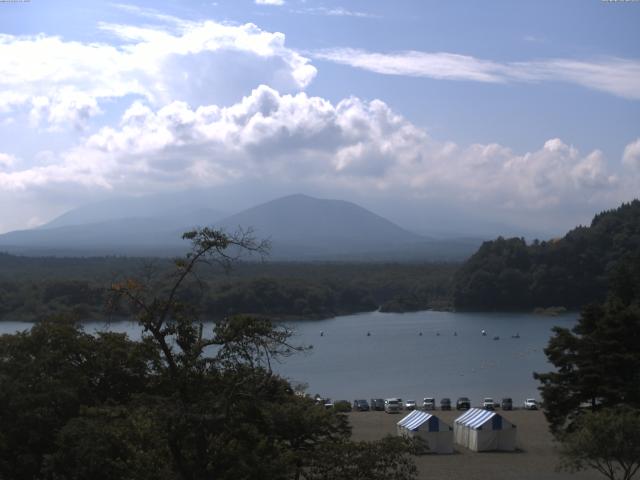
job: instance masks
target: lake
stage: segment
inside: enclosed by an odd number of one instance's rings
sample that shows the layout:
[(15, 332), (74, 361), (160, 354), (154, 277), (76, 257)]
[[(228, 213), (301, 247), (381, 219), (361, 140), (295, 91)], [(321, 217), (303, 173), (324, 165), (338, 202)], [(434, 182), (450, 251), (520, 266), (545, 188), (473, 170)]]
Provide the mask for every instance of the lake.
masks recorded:
[[(496, 401), (505, 396), (512, 397), (515, 405), (521, 405), (525, 397), (539, 398), (536, 381), (531, 377), (534, 371), (545, 372), (550, 368), (543, 351), (549, 340), (552, 326), (572, 327), (579, 316), (575, 313), (553, 317), (516, 313), (463, 313), (425, 311), (401, 314), (373, 312), (313, 321), (286, 322), (294, 331), (293, 344), (314, 346), (310, 352), (292, 356), (273, 368), (294, 382), (306, 382), (310, 394), (318, 393), (336, 400), (340, 399), (400, 397), (420, 402), (424, 396), (456, 398), (460, 396), (469, 396), (474, 404), (480, 404), (484, 396), (492, 396)], [(140, 330), (136, 323), (118, 322), (109, 325), (110, 330), (126, 332), (133, 338), (139, 338)], [(31, 324), (16, 322), (0, 322), (0, 333), (10, 333), (28, 328)], [(89, 332), (105, 328), (105, 323), (87, 323), (84, 328)], [(520, 338), (511, 338), (518, 333)], [(480, 334), (484, 328), (486, 336)]]

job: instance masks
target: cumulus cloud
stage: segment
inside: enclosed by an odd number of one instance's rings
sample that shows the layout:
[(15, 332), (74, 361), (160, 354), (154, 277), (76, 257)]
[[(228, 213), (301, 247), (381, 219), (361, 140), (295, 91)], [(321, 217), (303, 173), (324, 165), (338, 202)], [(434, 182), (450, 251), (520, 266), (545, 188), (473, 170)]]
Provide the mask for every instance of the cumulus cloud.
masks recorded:
[[(19, 107), (27, 108), (33, 125), (45, 120), (52, 124), (69, 124), (80, 126), (89, 118), (101, 113), (101, 102), (130, 95), (141, 97), (153, 105), (161, 105), (174, 100), (203, 103), (223, 102), (238, 98), (260, 83), (267, 83), (282, 91), (297, 91), (306, 87), (316, 74), (316, 70), (306, 58), (285, 46), (285, 35), (265, 31), (253, 24), (231, 25), (211, 21), (191, 22), (160, 15), (161, 25), (144, 27), (119, 24), (103, 23), (99, 27), (117, 38), (120, 44), (86, 43), (45, 35), (28, 36), (0, 35), (0, 90), (0, 112), (10, 112)], [(149, 11), (136, 13), (154, 16)]]
[(629, 143), (625, 148), (623, 155), (623, 162), (626, 166), (636, 170), (636, 171), (640, 172), (640, 137), (633, 142)]
[(7, 169), (13, 166), (16, 162), (16, 158), (12, 155), (0, 152), (0, 170), (3, 169)]
[(640, 60), (611, 57), (604, 57), (588, 61), (571, 59), (550, 59), (537, 61), (515, 62), (502, 62), (486, 60), (471, 56), (442, 52), (431, 52), (411, 51), (388, 53), (380, 53), (348, 48), (338, 48), (316, 52), (314, 57), (382, 74), (498, 83), (515, 82), (532, 82), (555, 81), (571, 83), (629, 99), (640, 99)]
[(284, 0), (255, 0), (255, 3), (259, 5), (267, 5), (280, 6), (285, 4)]
[[(392, 198), (414, 198), (420, 201), (454, 203), (478, 210), (518, 212), (551, 212), (561, 204), (564, 209), (626, 200), (625, 195), (638, 191), (640, 176), (619, 177), (608, 168), (602, 152), (596, 150), (585, 154), (558, 138), (550, 139), (537, 150), (520, 154), (505, 146), (493, 143), (464, 146), (436, 140), (395, 112), (381, 100), (365, 101), (352, 96), (337, 103), (303, 93), (283, 94), (263, 84), (238, 102), (228, 106), (209, 105), (193, 108), (184, 102), (176, 101), (158, 108), (144, 101), (135, 101), (123, 115), (118, 127), (103, 127), (76, 147), (61, 154), (57, 162), (21, 170), (15, 168), (0, 172), (0, 190), (21, 192), (34, 190), (65, 189), (147, 193), (199, 186), (273, 183), (314, 186), (315, 190), (388, 194)], [(625, 158), (638, 158), (633, 146)]]

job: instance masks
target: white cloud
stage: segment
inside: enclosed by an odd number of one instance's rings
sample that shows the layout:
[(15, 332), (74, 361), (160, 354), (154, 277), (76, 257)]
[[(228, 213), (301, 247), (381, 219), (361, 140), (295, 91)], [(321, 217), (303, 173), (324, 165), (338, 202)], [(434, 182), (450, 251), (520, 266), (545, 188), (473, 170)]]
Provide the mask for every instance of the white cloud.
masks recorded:
[(321, 6), (319, 7), (308, 7), (308, 8), (292, 10), (294, 13), (314, 15), (336, 16), (343, 17), (372, 18), (379, 18), (379, 16), (374, 14), (360, 11), (351, 10), (341, 7), (336, 7), (330, 8)]
[[(179, 100), (157, 108), (144, 101), (135, 101), (122, 116), (119, 127), (104, 127), (76, 147), (60, 154), (57, 161), (30, 168), (0, 171), (0, 192), (39, 192), (43, 195), (70, 190), (78, 192), (150, 193), (183, 188), (233, 185), (237, 183), (261, 185), (267, 183), (293, 186), (297, 191), (304, 185), (316, 191), (342, 192), (344, 196), (358, 193), (408, 199), (431, 204), (457, 204), (474, 211), (508, 212), (522, 216), (532, 212), (553, 215), (558, 208), (594, 211), (600, 206), (625, 200), (640, 189), (640, 175), (620, 177), (608, 168), (602, 152), (595, 150), (586, 154), (556, 138), (548, 140), (539, 149), (522, 154), (495, 143), (460, 146), (452, 142), (440, 142), (393, 111), (381, 100), (366, 102), (353, 96), (336, 103), (302, 93), (284, 95), (263, 84), (239, 102), (226, 107), (211, 105), (194, 108)], [(634, 147), (628, 147), (630, 158), (635, 158)]]
[(264, 5), (281, 6), (285, 4), (284, 0), (255, 0), (256, 5)]
[(640, 172), (640, 137), (633, 142), (629, 143), (625, 148), (623, 155), (623, 161), (624, 165), (633, 169)]
[(0, 112), (10, 112), (21, 106), (29, 111), (30, 120), (35, 124), (45, 120), (52, 124), (81, 126), (89, 118), (100, 113), (102, 103), (110, 99), (132, 95), (142, 97), (155, 106), (178, 100), (201, 103), (225, 102), (239, 97), (260, 83), (267, 83), (282, 91), (296, 91), (306, 87), (316, 74), (316, 70), (305, 57), (286, 47), (284, 34), (264, 31), (253, 24), (231, 25), (209, 21), (189, 22), (134, 7), (120, 6), (134, 9), (135, 13), (152, 17), (166, 24), (158, 26), (137, 26), (103, 23), (100, 28), (118, 38), (120, 45), (67, 41), (59, 37), (42, 35), (32, 36), (0, 35), (0, 97)]
[(389, 53), (379, 53), (347, 48), (339, 48), (316, 52), (314, 57), (383, 74), (424, 77), (438, 79), (462, 80), (486, 82), (531, 82), (554, 81), (572, 83), (625, 98), (640, 99), (640, 60), (612, 57), (604, 57), (588, 61), (569, 59), (555, 59), (521, 62), (500, 62), (480, 59), (472, 56), (440, 52), (433, 53), (416, 51)]
[(499, 65), (490, 61), (482, 61), (470, 56), (445, 53), (427, 53), (415, 51), (411, 51), (394, 54), (371, 53), (362, 50), (345, 48), (328, 50), (316, 53), (315, 57), (387, 75), (401, 75), (433, 78), (437, 79), (468, 80), (487, 82), (497, 82), (504, 81), (497, 72)]
[(16, 164), (16, 158), (12, 155), (0, 152), (0, 170), (4, 169), (8, 169)]

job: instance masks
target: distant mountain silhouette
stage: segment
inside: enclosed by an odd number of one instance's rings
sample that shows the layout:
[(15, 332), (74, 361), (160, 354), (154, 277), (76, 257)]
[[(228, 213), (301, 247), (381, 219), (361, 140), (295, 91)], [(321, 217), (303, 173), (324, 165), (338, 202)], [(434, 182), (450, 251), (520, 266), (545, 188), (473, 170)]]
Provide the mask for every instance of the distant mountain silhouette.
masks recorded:
[(137, 199), (132, 200), (130, 205), (124, 200), (75, 209), (36, 229), (11, 232), (0, 236), (0, 251), (33, 255), (103, 255), (107, 254), (130, 255), (178, 255), (188, 247), (181, 239), (181, 233), (195, 226), (213, 225), (231, 232), (241, 228), (252, 228), (257, 239), (269, 238), (272, 243), (271, 260), (334, 260), (345, 261), (435, 259), (462, 259), (471, 254), (481, 242), (477, 239), (436, 240), (413, 233), (362, 207), (348, 201), (320, 199), (298, 194), (279, 198), (253, 207), (222, 219), (215, 211), (206, 208), (167, 204), (156, 205)]
[(46, 224), (39, 227), (39, 229), (51, 229), (66, 226), (83, 225), (108, 222), (135, 218), (156, 219), (162, 222), (166, 228), (179, 228), (189, 225), (203, 223), (210, 224), (227, 215), (216, 209), (208, 208), (202, 198), (193, 198), (183, 195), (152, 195), (141, 197), (118, 198), (90, 204), (70, 210)]
[(187, 244), (180, 238), (183, 232), (196, 226), (211, 225), (225, 215), (218, 211), (199, 205), (196, 200), (190, 203), (182, 199), (177, 200), (173, 197), (156, 195), (148, 197), (117, 199), (91, 204), (74, 209), (35, 229), (15, 231), (0, 235), (0, 251), (30, 255), (83, 256), (104, 255), (127, 255), (160, 256), (182, 254)]
[(251, 226), (257, 237), (271, 239), (274, 248), (273, 255), (282, 256), (306, 254), (308, 256), (329, 254), (333, 255), (345, 253), (392, 249), (423, 241), (425, 237), (412, 233), (381, 217), (353, 203), (345, 201), (320, 199), (298, 194), (280, 198), (243, 211), (221, 221), (217, 224), (227, 230)]

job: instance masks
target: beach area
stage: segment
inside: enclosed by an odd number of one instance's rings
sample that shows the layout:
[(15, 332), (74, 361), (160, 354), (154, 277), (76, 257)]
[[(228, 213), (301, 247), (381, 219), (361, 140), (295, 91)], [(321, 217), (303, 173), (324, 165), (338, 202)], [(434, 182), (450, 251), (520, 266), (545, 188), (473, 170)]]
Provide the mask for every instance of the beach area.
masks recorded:
[[(545, 417), (541, 411), (514, 410), (504, 412), (498, 409), (498, 413), (517, 426), (517, 450), (513, 452), (474, 452), (454, 444), (455, 453), (448, 455), (429, 454), (414, 458), (419, 471), (418, 479), (443, 480), (463, 479), (468, 480), (570, 480), (596, 480), (604, 477), (595, 471), (572, 473), (555, 471), (560, 461), (556, 445), (549, 431)], [(352, 436), (353, 440), (364, 441), (378, 440), (388, 434), (396, 435), (396, 423), (410, 412), (404, 411), (399, 414), (389, 414), (379, 411), (352, 412), (347, 415), (353, 428)], [(436, 410), (432, 413), (451, 426), (456, 418), (465, 412)]]

